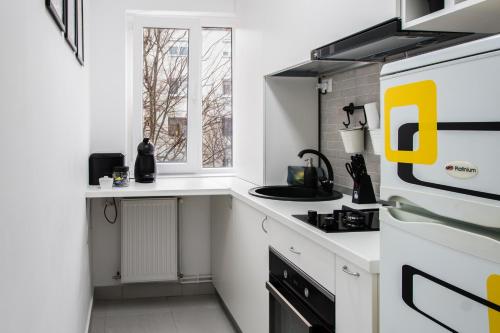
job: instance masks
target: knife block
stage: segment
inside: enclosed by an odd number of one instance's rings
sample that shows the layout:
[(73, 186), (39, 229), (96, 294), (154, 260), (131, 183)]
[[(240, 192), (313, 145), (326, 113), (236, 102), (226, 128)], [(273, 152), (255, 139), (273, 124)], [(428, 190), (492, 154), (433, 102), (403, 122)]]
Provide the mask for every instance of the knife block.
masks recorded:
[(372, 184), (371, 177), (367, 174), (363, 174), (365, 175), (361, 176), (359, 181), (355, 181), (354, 183), (352, 195), (352, 202), (359, 204), (368, 204), (377, 202), (374, 192)]

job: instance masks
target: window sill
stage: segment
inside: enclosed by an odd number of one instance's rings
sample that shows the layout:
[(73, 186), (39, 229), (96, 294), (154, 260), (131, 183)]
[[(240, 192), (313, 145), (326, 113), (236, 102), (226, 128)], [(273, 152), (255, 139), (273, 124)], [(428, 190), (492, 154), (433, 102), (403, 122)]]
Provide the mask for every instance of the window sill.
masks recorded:
[(162, 179), (169, 178), (197, 178), (218, 177), (235, 177), (236, 175), (232, 170), (231, 172), (227, 172), (207, 173), (188, 173), (178, 174), (172, 173), (158, 174), (157, 177)]

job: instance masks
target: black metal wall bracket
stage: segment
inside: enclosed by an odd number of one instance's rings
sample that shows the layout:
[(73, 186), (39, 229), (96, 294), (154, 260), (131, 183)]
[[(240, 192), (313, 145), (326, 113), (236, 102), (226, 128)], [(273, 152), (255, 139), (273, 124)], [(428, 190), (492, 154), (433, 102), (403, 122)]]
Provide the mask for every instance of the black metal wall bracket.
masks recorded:
[(359, 122), (362, 127), (363, 127), (367, 124), (366, 113), (364, 106), (356, 106), (352, 103), (348, 104), (350, 105), (344, 107), (343, 110), (344, 111), (346, 112), (347, 118), (347, 123), (345, 122), (343, 122), (343, 124), (347, 129), (351, 123), (350, 115), (353, 115), (355, 110), (363, 110), (364, 120)]

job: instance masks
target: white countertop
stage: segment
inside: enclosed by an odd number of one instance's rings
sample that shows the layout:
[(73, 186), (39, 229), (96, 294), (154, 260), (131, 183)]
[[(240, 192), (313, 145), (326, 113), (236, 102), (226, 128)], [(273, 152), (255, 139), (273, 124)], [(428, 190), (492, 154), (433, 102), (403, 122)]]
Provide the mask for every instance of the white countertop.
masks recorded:
[[(144, 197), (179, 196), (202, 195), (226, 195), (231, 194), (230, 187), (232, 181), (235, 177), (166, 177), (162, 178), (157, 178), (156, 182), (148, 184), (142, 184), (131, 181), (129, 187), (120, 188), (114, 187), (111, 189), (100, 189), (99, 186), (89, 186), (85, 196), (88, 198), (120, 197)], [(251, 187), (255, 185), (248, 183)]]
[(133, 182), (126, 188), (115, 188), (107, 190), (102, 190), (97, 186), (90, 186), (86, 192), (86, 198), (123, 197), (152, 197), (175, 196), (214, 195), (230, 195), (244, 202), (265, 214), (271, 218), (280, 222), (311, 240), (371, 273), (379, 273), (380, 247), (380, 241), (379, 232), (326, 233), (319, 230), (291, 216), (295, 214), (305, 214), (309, 210), (316, 210), (320, 213), (330, 213), (335, 209), (340, 209), (342, 205), (348, 205), (353, 208), (369, 208), (374, 207), (378, 205), (358, 205), (351, 203), (351, 197), (346, 195), (341, 199), (332, 201), (314, 202), (301, 202), (270, 200), (251, 196), (247, 191), (256, 185), (234, 177), (177, 177), (173, 178), (158, 178), (154, 184), (141, 184)]

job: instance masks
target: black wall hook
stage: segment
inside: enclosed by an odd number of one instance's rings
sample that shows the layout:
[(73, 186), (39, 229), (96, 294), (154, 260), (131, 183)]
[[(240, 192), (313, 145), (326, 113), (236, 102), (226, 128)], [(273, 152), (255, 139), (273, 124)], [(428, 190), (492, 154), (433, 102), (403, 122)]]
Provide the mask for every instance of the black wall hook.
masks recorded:
[(356, 106), (352, 103), (348, 104), (350, 105), (344, 107), (343, 110), (344, 111), (346, 112), (347, 118), (347, 122), (348, 123), (344, 122), (343, 123), (346, 128), (348, 128), (351, 122), (350, 115), (353, 115), (355, 110), (363, 110), (364, 118), (364, 123), (363, 121), (359, 121), (360, 124), (363, 128), (367, 123), (367, 121), (366, 114), (364, 106)]

